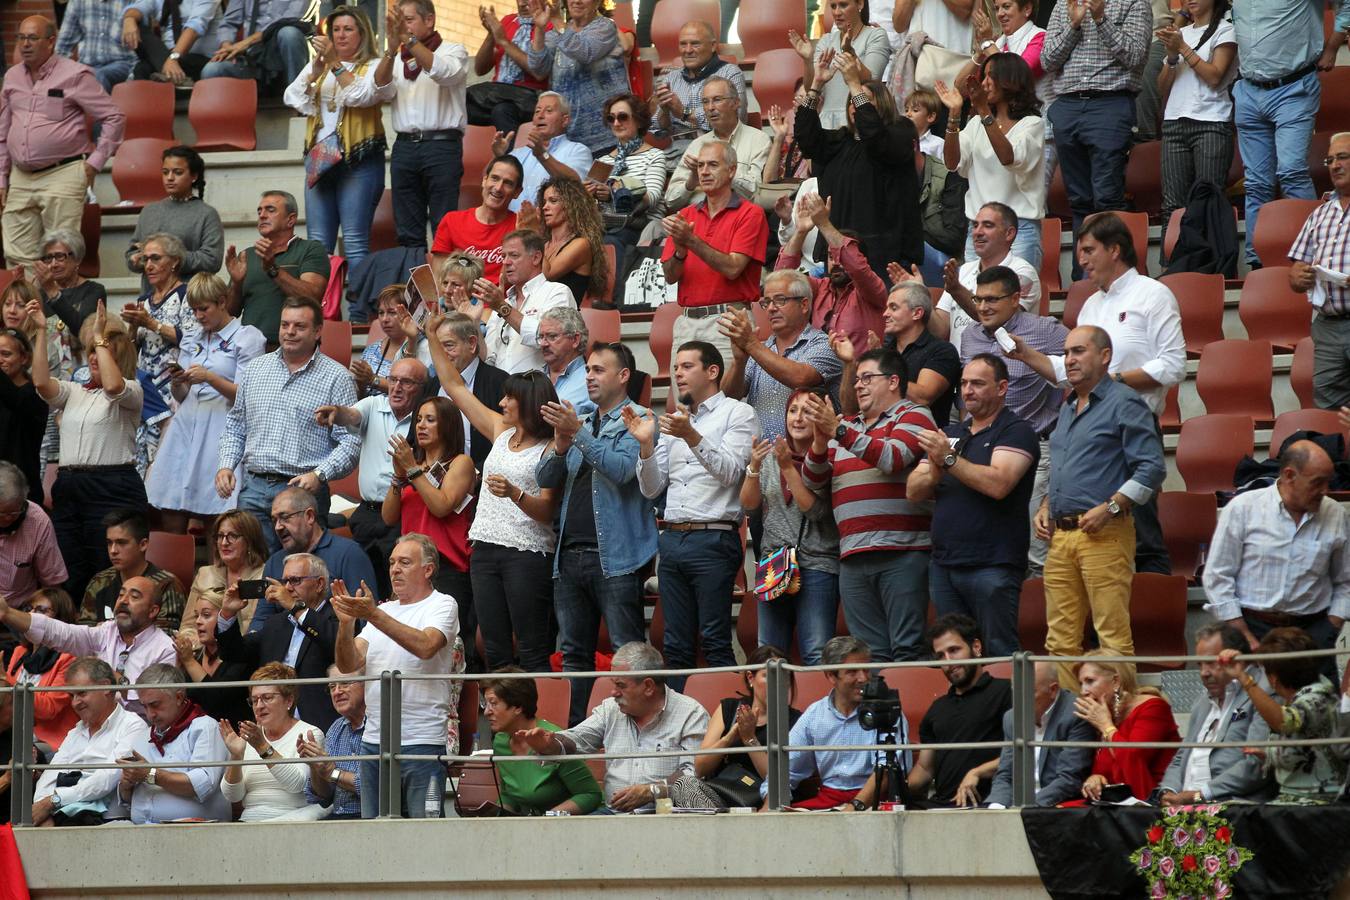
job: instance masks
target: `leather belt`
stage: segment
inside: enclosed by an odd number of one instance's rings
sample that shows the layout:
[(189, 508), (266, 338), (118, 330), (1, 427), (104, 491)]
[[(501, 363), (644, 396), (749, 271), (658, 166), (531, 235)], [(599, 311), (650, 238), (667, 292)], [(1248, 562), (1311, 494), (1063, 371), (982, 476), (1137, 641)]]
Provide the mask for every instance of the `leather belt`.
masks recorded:
[(69, 164), (78, 161), (84, 161), (87, 157), (82, 154), (65, 158), (55, 163), (40, 168), (28, 170), (23, 170), (26, 174), (33, 175), (41, 174)]
[(271, 483), (277, 483), (288, 482), (297, 476), (248, 470), (247, 474), (252, 477), (262, 479)]
[(716, 304), (701, 306), (685, 307), (683, 313), (686, 317), (695, 319), (716, 316), (733, 309), (741, 309), (748, 308), (746, 303), (742, 302), (733, 302), (735, 303)]
[(454, 140), (462, 138), (462, 132), (456, 128), (431, 131), (405, 131), (397, 132), (398, 139), (413, 142)]
[(720, 531), (733, 531), (737, 529), (737, 523), (731, 522), (688, 522), (674, 523), (668, 522), (663, 525), (664, 530), (679, 532), (687, 532), (711, 530)]
[(1108, 97), (1125, 96), (1133, 96), (1129, 90), (1119, 89), (1121, 90), (1091, 90), (1072, 92), (1068, 92), (1057, 95), (1056, 99), (1065, 98), (1081, 100), (1090, 100)]
[(1317, 70), (1316, 60), (1276, 80), (1262, 81), (1246, 78), (1242, 79), (1257, 88), (1267, 90), (1278, 88), (1291, 84), (1302, 79)]
[[(1080, 513), (1055, 517), (1054, 522), (1056, 529), (1069, 531), (1078, 529), (1080, 517), (1086, 513)], [(1122, 510), (1120, 517), (1122, 518), (1130, 515), (1130, 510)]]
[(1242, 614), (1244, 618), (1250, 618), (1277, 627), (1301, 627), (1325, 618), (1329, 611), (1299, 615), (1272, 610), (1259, 610), (1247, 608), (1242, 608)]
[(135, 466), (131, 463), (124, 463), (122, 464), (92, 465), (62, 465), (58, 466), (58, 472), (85, 473), (112, 472), (118, 470), (134, 470)]

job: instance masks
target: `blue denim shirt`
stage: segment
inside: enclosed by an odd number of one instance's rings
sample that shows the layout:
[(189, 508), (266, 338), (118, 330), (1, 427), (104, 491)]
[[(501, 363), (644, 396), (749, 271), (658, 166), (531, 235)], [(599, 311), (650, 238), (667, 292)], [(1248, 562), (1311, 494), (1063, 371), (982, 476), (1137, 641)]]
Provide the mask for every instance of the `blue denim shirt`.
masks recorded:
[[(596, 529), (602, 573), (606, 578), (635, 572), (657, 553), (657, 532), (652, 501), (643, 496), (636, 482), (636, 468), (640, 447), (628, 431), (621, 416), (622, 409), (628, 405), (640, 415), (647, 415), (647, 409), (629, 400), (604, 416), (598, 438), (592, 435), (590, 422), (596, 411), (582, 418), (582, 425), (565, 457), (551, 451), (544, 454), (536, 468), (536, 478), (541, 488), (556, 488), (566, 483), (560, 511), (558, 548), (560, 554), (566, 527), (566, 517), (572, 486), (583, 459), (592, 467), (592, 500), (596, 516)], [(558, 554), (554, 554), (554, 577), (558, 575)]]
[[(1234, 5), (1232, 17), (1239, 49), (1238, 64), (1241, 77), (1270, 82), (1288, 75), (1318, 58), (1324, 48), (1323, 12), (1327, 5), (1325, 0), (1249, 0)], [(1337, 9), (1334, 27), (1338, 32), (1350, 28), (1350, 3), (1341, 3)]]

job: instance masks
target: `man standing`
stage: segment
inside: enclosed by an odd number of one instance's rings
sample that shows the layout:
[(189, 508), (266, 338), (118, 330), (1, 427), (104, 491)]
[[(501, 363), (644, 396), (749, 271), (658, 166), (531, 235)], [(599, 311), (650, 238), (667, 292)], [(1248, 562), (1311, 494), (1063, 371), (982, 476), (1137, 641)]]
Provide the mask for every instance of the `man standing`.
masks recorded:
[[(218, 49), (201, 71), (201, 78), (227, 77), (257, 79), (261, 91), (279, 83), (283, 88), (291, 83), (308, 63), (308, 38), (300, 26), (308, 4), (302, 0), (227, 0), (220, 26), (221, 41)], [(244, 36), (236, 40), (241, 31)]]
[(923, 453), (920, 435), (937, 427), (926, 409), (905, 399), (906, 367), (897, 352), (877, 349), (864, 354), (856, 367), (859, 414), (848, 419), (837, 416), (827, 402), (814, 396), (807, 399), (815, 434), (801, 474), (806, 485), (832, 502), (840, 534), (840, 591), (849, 632), (868, 646), (875, 661), (920, 658), (928, 600), (927, 581), (930, 552), (931, 505), (908, 498), (905, 479)]
[[(1078, 326), (1065, 339), (1064, 364), (1072, 391), (1050, 440), (1052, 460), (1049, 490), (1035, 517), (1036, 533), (1051, 543), (1044, 571), (1047, 625), (1046, 647), (1049, 655), (1077, 655), (1081, 652), (1085, 618), (1090, 609), (1101, 648), (1126, 656), (1134, 654), (1129, 609), (1135, 562), (1135, 524), (1131, 510), (1148, 501), (1161, 486), (1166, 473), (1161, 442), (1151, 412), (1137, 393), (1108, 375), (1113, 356), (1111, 337), (1097, 326)], [(1079, 687), (1071, 664), (1060, 664), (1060, 684), (1072, 693)]]
[(18, 467), (9, 462), (0, 461), (0, 594), (17, 607), (21, 607), (32, 593), (41, 588), (61, 586), (67, 579), (68, 574), (57, 544), (50, 519), (40, 505), (29, 499), (26, 479)]
[(1347, 519), (1343, 506), (1326, 495), (1334, 470), (1332, 460), (1317, 443), (1298, 440), (1280, 453), (1280, 474), (1275, 484), (1240, 494), (1222, 509), (1206, 561), (1203, 580), (1208, 601), (1205, 608), (1217, 619), (1242, 633), (1253, 651), (1267, 632), (1276, 627), (1294, 626), (1305, 630), (1323, 649), (1332, 647), (1350, 610), (1350, 559), (1347, 555)]
[(79, 62), (90, 67), (103, 90), (109, 93), (115, 85), (128, 79), (136, 60), (135, 55), (122, 44), (120, 36), (120, 21), (123, 10), (120, 5), (99, 0), (71, 0), (66, 7), (55, 49), (57, 55), (73, 59), (78, 55)]
[[(591, 410), (583, 413), (570, 403), (547, 403), (541, 410), (542, 419), (554, 428), (554, 447), (543, 455), (535, 470), (540, 488), (563, 489), (554, 566), (554, 607), (558, 621), (565, 671), (589, 671), (593, 668), (600, 621), (603, 617), (613, 645), (644, 641), (644, 617), (638, 571), (656, 554), (658, 539), (651, 501), (644, 497), (635, 478), (640, 446), (623, 422), (625, 410), (643, 416), (647, 411), (628, 398), (627, 387), (635, 367), (631, 351), (621, 343), (598, 345), (590, 354), (585, 377)], [(569, 725), (585, 717), (591, 683), (587, 679), (572, 679)]]
[(376, 575), (379, 596), (388, 596), (389, 588), (387, 574), (380, 576), (401, 530), (397, 525), (387, 525), (382, 518), (382, 506), (394, 477), (389, 441), (396, 434), (406, 436), (427, 381), (427, 367), (415, 358), (403, 358), (394, 363), (387, 378), (388, 393), (371, 395), (360, 400), (353, 407), (321, 406), (315, 412), (317, 424), (327, 427), (342, 426), (360, 435), (361, 447), (357, 472), (361, 503), (350, 515), (348, 521), (354, 539), (366, 552)]
[(126, 581), (134, 577), (145, 577), (154, 584), (160, 608), (157, 624), (169, 630), (177, 629), (186, 603), (184, 589), (175, 575), (160, 568), (146, 558), (149, 541), (149, 526), (144, 516), (138, 510), (124, 509), (109, 513), (102, 521), (105, 530), (107, 553), (112, 566), (95, 574), (86, 586), (81, 605), (79, 621), (84, 624), (96, 624), (112, 617), (112, 611)]
[(1151, 38), (1153, 18), (1149, 0), (1064, 0), (1055, 5), (1048, 24), (1040, 62), (1051, 81), (1055, 100), (1047, 112), (1072, 213), (1075, 234), (1080, 232), (1085, 218), (1096, 211), (1125, 209), (1124, 185), (1126, 161), (1135, 122), (1135, 96), (1138, 92)]
[[(338, 715), (320, 741), (315, 733), (301, 738), (297, 745), (297, 755), (303, 758), (362, 755), (361, 740), (364, 733), (366, 711), (364, 683), (333, 680), (328, 686), (331, 704)], [(309, 801), (332, 809), (326, 819), (361, 819), (360, 796), (361, 790), (360, 761), (340, 760), (335, 762), (311, 762), (307, 776), (306, 796)], [(335, 664), (329, 668), (329, 676), (337, 680), (342, 674)]]
[(277, 347), (281, 312), (284, 301), (293, 297), (306, 298), (320, 304), (326, 289), (330, 270), (327, 253), (319, 242), (300, 238), (294, 233), (299, 211), (294, 196), (286, 191), (268, 191), (262, 195), (257, 209), (259, 240), (240, 255), (233, 244), (226, 249), (225, 267), (230, 278), (229, 301), (231, 312), (241, 316), (244, 325), (252, 325), (262, 331), (271, 350)]
[(1239, 149), (1244, 162), (1246, 254), (1249, 264), (1260, 266), (1252, 244), (1261, 205), (1275, 198), (1277, 183), (1281, 197), (1310, 199), (1316, 196), (1308, 165), (1308, 152), (1321, 97), (1321, 84), (1316, 72), (1334, 69), (1338, 49), (1344, 44), (1350, 25), (1350, 4), (1339, 3), (1333, 27), (1324, 39), (1323, 11), (1328, 4), (1318, 0), (1251, 0), (1233, 5), (1232, 18), (1238, 49), (1238, 69), (1241, 76), (1232, 88)]
[[(970, 225), (976, 258), (960, 265), (954, 260), (948, 260), (944, 269), (945, 290), (933, 313), (932, 328), (939, 337), (945, 334), (957, 351), (962, 350), (962, 334), (981, 317), (974, 296), (980, 274), (996, 266), (1008, 267), (1018, 276), (1018, 306), (1033, 315), (1039, 307), (1041, 292), (1039, 274), (1029, 262), (1012, 254), (1011, 249), (1018, 230), (1018, 217), (1010, 207), (1000, 202), (990, 202), (981, 207)], [(962, 362), (968, 361), (968, 357), (962, 355)]]
[(473, 295), (497, 315), (486, 326), (485, 361), (510, 374), (542, 370), (545, 364), (539, 343), (540, 318), (547, 309), (560, 306), (575, 308), (575, 298), (565, 285), (548, 281), (543, 271), (544, 239), (538, 232), (518, 229), (506, 235), (502, 242), (504, 257), (503, 280), (506, 290), (485, 278), (477, 280), (473, 286)]
[[(664, 650), (671, 669), (694, 668), (696, 646), (701, 633), (703, 654), (710, 666), (733, 665), (731, 599), (735, 578), (745, 559), (739, 531), (742, 514), (740, 489), (759, 426), (752, 408), (725, 395), (720, 387), (724, 365), (719, 351), (709, 343), (694, 341), (679, 346), (671, 374), (683, 410), (656, 418), (651, 412), (644, 417), (625, 405), (620, 414), (639, 448), (636, 470), (641, 493), (650, 500), (665, 494), (664, 526), (659, 537), (658, 579), (665, 622)], [(683, 678), (673, 679), (677, 689), (683, 686)]]
[(1026, 564), (1030, 529), (1027, 514), (1039, 453), (1039, 442), (1030, 425), (1005, 406), (1009, 375), (1002, 358), (983, 353), (967, 363), (961, 381), (962, 401), (970, 417), (966, 422), (946, 426), (945, 432), (925, 431), (919, 437), (926, 456), (907, 477), (907, 495), (914, 501), (936, 500), (932, 523), (933, 552), (929, 575), (929, 589), (937, 614), (946, 617), (956, 614), (972, 618), (988, 641), (986, 648), (993, 657), (1006, 656), (1018, 651), (1018, 603)]
[[(1195, 639), (1195, 655), (1210, 658), (1199, 662), (1199, 674), (1206, 691), (1191, 708), (1185, 741), (1205, 743), (1260, 741), (1270, 736), (1269, 727), (1263, 718), (1254, 712), (1251, 697), (1216, 659), (1224, 649), (1244, 653), (1250, 649), (1247, 637), (1237, 629), (1225, 624), (1211, 623), (1197, 629)], [(1171, 806), (1221, 802), (1233, 799), (1258, 801), (1267, 799), (1265, 771), (1260, 756), (1243, 752), (1241, 748), (1182, 747), (1177, 750), (1158, 787), (1160, 805)], [(1260, 682), (1262, 689), (1270, 693), (1260, 666), (1248, 665), (1247, 674)]]
[[(1056, 664), (1042, 661), (1034, 663), (1034, 738), (1038, 741), (1095, 741), (1099, 737), (1091, 724), (1074, 713), (1075, 693), (1060, 689)], [(1034, 750), (1033, 781), (1032, 788), (1035, 806), (1052, 807), (1065, 801), (1081, 797), (1082, 783), (1092, 769), (1095, 751), (1085, 747), (1062, 748), (1038, 747)], [(1012, 806), (1013, 747), (1002, 748), (997, 772), (993, 780), (988, 799), (989, 808), (1006, 808)], [(1004, 714), (1002, 740), (1014, 740), (1013, 714), (1011, 709)]]
[[(38, 15), (23, 19), (17, 34), (19, 64), (6, 71), (0, 91), (0, 224), (9, 269), (24, 266), (30, 272), (41, 252), (44, 235), (58, 229), (67, 229), (78, 233), (87, 192), (101, 168), (113, 156), (123, 137), (125, 116), (115, 105), (87, 66), (54, 54), (57, 34), (54, 23)], [(99, 129), (98, 145), (89, 153), (91, 125)]]
[(472, 209), (447, 212), (438, 222), (428, 261), (438, 273), (448, 255), (458, 251), (480, 259), (484, 266), (484, 278), (498, 282), (504, 258), (502, 247), (504, 237), (516, 229), (517, 214), (511, 210), (511, 204), (520, 196), (524, 173), (521, 163), (514, 156), (502, 155), (495, 158), (488, 164), (482, 180), (482, 203)]
[(318, 303), (309, 299), (287, 298), (281, 313), (281, 349), (254, 359), (244, 371), (219, 444), (216, 488), (222, 499), (230, 497), (235, 487), (235, 470), (242, 462), (245, 472), (238, 496), (238, 507), (258, 517), (273, 553), (279, 546), (270, 516), (272, 500), (289, 485), (303, 488), (316, 496), (319, 510), (326, 517), (329, 501), (329, 482), (350, 472), (356, 464), (360, 449), (358, 437), (342, 427), (318, 425), (315, 411), (324, 406), (353, 406), (357, 400), (350, 372), (318, 349), (323, 314)]
[[(433, 589), (431, 582), (439, 563), (439, 553), (432, 539), (416, 533), (403, 536), (389, 561), (393, 599), (380, 605), (364, 585), (353, 594), (342, 581), (335, 582), (333, 600), (339, 623), (335, 662), (344, 674), (379, 675), (397, 670), (405, 675), (451, 675), (453, 651), (459, 632), (456, 600)], [(415, 680), (401, 682), (401, 743), (398, 753), (441, 756), (446, 752), (450, 706), (450, 682), (446, 680)], [(399, 789), (403, 817), (425, 818), (428, 806), (439, 806), (444, 780), (444, 764), (434, 761), (403, 761)], [(367, 718), (361, 746), (362, 754), (372, 755), (380, 753), (382, 692), (380, 681), (372, 681), (367, 688)], [(362, 818), (375, 818), (380, 812), (378, 761), (361, 761), (360, 768)], [(359, 618), (367, 623), (360, 637), (355, 637), (355, 623)]]
[[(998, 741), (1002, 739), (1002, 720), (1012, 706), (1011, 682), (1001, 679), (995, 679), (977, 662), (967, 665), (944, 667), (942, 671), (950, 684), (947, 694), (935, 699), (920, 723), (920, 742), (925, 745)], [(921, 750), (908, 778), (908, 788), (922, 796), (931, 784), (933, 803), (938, 806), (975, 807), (989, 794), (991, 782), (998, 768), (999, 754), (995, 749), (938, 749), (931, 747)], [(973, 619), (961, 614), (941, 615), (928, 632), (935, 658), (943, 660), (977, 660), (984, 655), (978, 627)]]
[(517, 159), (524, 173), (520, 194), (510, 202), (511, 212), (519, 212), (523, 200), (535, 204), (539, 187), (550, 178), (571, 178), (582, 180), (587, 176), (593, 163), (592, 153), (586, 145), (569, 140), (566, 133), (571, 121), (571, 110), (567, 100), (560, 94), (550, 90), (539, 94), (532, 122), (533, 128), (524, 145), (510, 151), (513, 134), (499, 133), (492, 146), (493, 157), (509, 154)]
[(721, 333), (718, 317), (729, 310), (748, 310), (747, 304), (758, 300), (760, 275), (767, 252), (768, 228), (764, 211), (732, 190), (732, 176), (736, 169), (738, 154), (730, 144), (719, 139), (702, 145), (697, 156), (698, 183), (705, 196), (703, 200), (661, 220), (667, 238), (662, 253), (663, 273), (668, 283), (678, 284), (678, 303), (684, 310), (673, 326), (672, 346), (678, 347), (693, 340), (711, 343), (725, 359), (733, 354), (730, 341)]
[(730, 187), (742, 200), (753, 201), (761, 180), (772, 143), (763, 131), (742, 122), (741, 106), (743, 90), (738, 94), (734, 84), (725, 78), (713, 77), (704, 82), (701, 92), (702, 109), (710, 130), (692, 141), (672, 173), (664, 197), (664, 208), (667, 213), (673, 213), (692, 203), (698, 203), (707, 191), (698, 162), (705, 147), (712, 143), (728, 144), (735, 156), (729, 163), (731, 170)]
[(1292, 263), (1289, 279), (1292, 290), (1308, 293), (1314, 314), (1311, 330), (1314, 352), (1313, 375), (1314, 403), (1318, 408), (1335, 409), (1350, 406), (1350, 288), (1317, 276), (1313, 266), (1320, 266), (1335, 272), (1350, 272), (1350, 219), (1345, 215), (1350, 203), (1350, 133), (1340, 133), (1331, 138), (1327, 159), (1333, 190), (1326, 195), (1324, 204), (1309, 215), (1289, 252)]
[[(497, 409), (501, 400), (507, 373), (481, 359), (479, 348), (481, 338), (477, 324), (464, 313), (452, 312), (442, 317), (430, 316), (425, 324), (428, 334), (434, 334), (434, 339), (428, 341), (434, 367), (443, 372), (454, 366), (476, 398), (490, 409)], [(481, 471), (492, 444), (491, 440), (470, 426), (467, 417), (461, 412), (462, 426), (466, 445), (477, 470)], [(423, 397), (448, 396), (442, 388), (438, 377), (433, 377), (429, 382)]]
[(467, 124), (466, 99), (468, 56), (463, 44), (444, 41), (436, 28), (436, 13), (432, 0), (405, 0), (386, 13), (386, 50), (374, 74), (377, 98), (393, 101), (392, 120), (397, 137), (389, 160), (394, 219), (401, 247), (426, 247), (428, 221), (435, 227), (447, 213), (458, 208), (459, 187), (463, 174), (463, 133)]
[(796, 270), (776, 270), (765, 279), (759, 304), (768, 314), (772, 334), (768, 341), (759, 342), (754, 320), (748, 312), (734, 310), (724, 313), (719, 322), (722, 332), (732, 343), (732, 360), (723, 382), (723, 391), (730, 397), (744, 400), (756, 411), (764, 439), (774, 440), (785, 435), (785, 412), (788, 400), (796, 390), (821, 387), (837, 400), (842, 363), (830, 348), (828, 336), (810, 324), (811, 285), (806, 275)]
[(677, 161), (691, 140), (713, 129), (707, 111), (703, 104), (703, 88), (712, 78), (728, 82), (737, 93), (739, 117), (743, 120), (747, 106), (744, 77), (738, 65), (724, 61), (716, 56), (718, 44), (717, 33), (703, 20), (691, 20), (681, 28), (678, 37), (682, 68), (671, 68), (654, 86), (655, 107), (649, 132), (656, 137), (669, 136), (674, 139), (667, 158)]
[(222, 38), (229, 36), (222, 28), (224, 12), (222, 4), (205, 0), (137, 0), (126, 8), (122, 22), (123, 45), (135, 52), (138, 60), (132, 72), (135, 79), (162, 81), (184, 86), (201, 77), (204, 68), (220, 48)]
[(586, 415), (595, 408), (589, 397), (585, 354), (589, 341), (589, 332), (581, 312), (571, 306), (553, 306), (541, 315), (537, 331), (537, 340), (544, 363), (543, 370), (553, 384), (558, 398), (572, 405), (578, 415)]

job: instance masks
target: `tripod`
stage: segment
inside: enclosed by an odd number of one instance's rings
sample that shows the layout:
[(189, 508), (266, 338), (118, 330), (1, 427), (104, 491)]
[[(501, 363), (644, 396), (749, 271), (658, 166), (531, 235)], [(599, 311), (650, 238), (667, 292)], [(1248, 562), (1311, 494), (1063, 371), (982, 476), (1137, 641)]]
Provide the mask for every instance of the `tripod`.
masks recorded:
[(878, 744), (890, 745), (887, 749), (876, 751), (873, 774), (877, 789), (874, 795), (871, 808), (876, 811), (881, 801), (904, 803), (908, 806), (909, 796), (907, 781), (907, 771), (900, 753), (895, 747), (898, 729), (898, 723), (887, 730), (877, 728)]

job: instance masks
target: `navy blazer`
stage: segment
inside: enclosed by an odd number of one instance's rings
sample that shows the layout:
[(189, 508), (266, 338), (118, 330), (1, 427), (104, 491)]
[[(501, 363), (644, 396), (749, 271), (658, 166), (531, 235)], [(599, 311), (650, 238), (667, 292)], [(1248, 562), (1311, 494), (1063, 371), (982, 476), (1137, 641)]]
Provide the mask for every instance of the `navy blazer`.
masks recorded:
[[(1080, 796), (1083, 781), (1090, 774), (1096, 751), (1091, 748), (1043, 748), (1040, 753), (1039, 788), (1035, 796), (1035, 805), (1049, 807)], [(1097, 733), (1091, 724), (1074, 716), (1074, 695), (1062, 688), (1046, 713), (1044, 741), (1097, 741)], [(998, 769), (992, 784), (988, 802), (1012, 806), (1012, 782), (1013, 748), (1009, 746), (1002, 749)], [(1004, 714), (1003, 731), (1005, 740), (1013, 740), (1013, 711), (1009, 710)]]
[[(293, 621), (288, 614), (279, 613), (268, 618), (261, 630), (241, 636), (237, 617), (226, 630), (217, 632), (218, 654), (222, 660), (246, 662), (252, 670), (268, 662), (284, 662), (294, 629)], [(332, 605), (328, 602), (320, 610), (308, 612), (302, 627), (305, 633), (297, 655), (295, 668), (297, 678), (327, 678), (329, 667), (335, 663), (335, 648), (338, 620)], [(299, 686), (297, 716), (326, 733), (329, 726), (338, 718), (325, 683)]]

